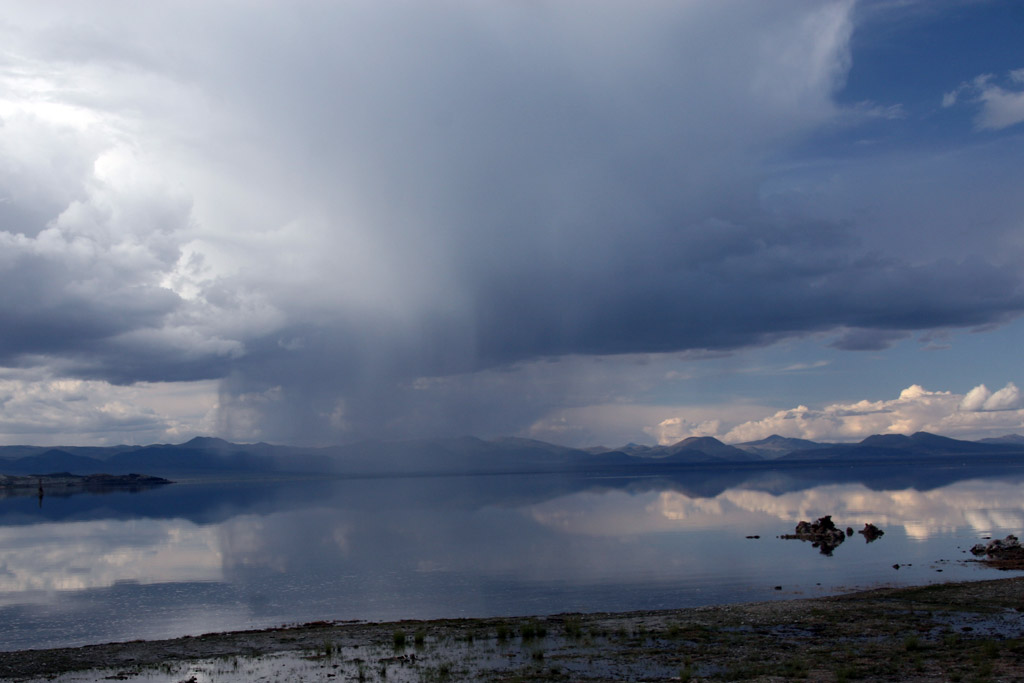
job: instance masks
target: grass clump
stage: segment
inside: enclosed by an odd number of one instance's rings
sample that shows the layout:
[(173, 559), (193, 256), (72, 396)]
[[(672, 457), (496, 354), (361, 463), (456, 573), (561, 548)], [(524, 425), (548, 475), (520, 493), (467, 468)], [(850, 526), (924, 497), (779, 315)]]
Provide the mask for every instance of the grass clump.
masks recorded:
[[(312, 650), (308, 652), (308, 656), (315, 659), (330, 659), (334, 657), (334, 655), (340, 653), (340, 647), (331, 641), (327, 640), (324, 640)], [(238, 668), (237, 658), (234, 665), (235, 670)]]
[(694, 666), (692, 658), (686, 656), (683, 667), (680, 670), (679, 679), (684, 683), (685, 683), (693, 679), (694, 673)]
[(530, 621), (523, 625), (520, 630), (521, 638), (525, 641), (527, 641), (545, 637), (547, 634), (547, 630), (545, 626), (539, 622), (535, 621)]
[(975, 665), (974, 674), (974, 680), (984, 681), (990, 679), (994, 671), (994, 663), (999, 655), (999, 644), (994, 640), (989, 639), (981, 641), (971, 657)]
[(420, 680), (429, 683), (451, 680), (453, 673), (451, 662), (441, 662), (438, 666), (425, 669), (420, 674)]
[(398, 629), (393, 632), (393, 644), (396, 649), (400, 649), (405, 647), (406, 643), (406, 634), (402, 629)]
[(863, 674), (852, 664), (845, 664), (834, 671), (837, 683), (845, 683), (848, 681), (857, 680), (863, 678)]
[(784, 677), (788, 679), (802, 679), (808, 677), (809, 665), (806, 660), (799, 658), (794, 658), (785, 662), (781, 668), (781, 672)]

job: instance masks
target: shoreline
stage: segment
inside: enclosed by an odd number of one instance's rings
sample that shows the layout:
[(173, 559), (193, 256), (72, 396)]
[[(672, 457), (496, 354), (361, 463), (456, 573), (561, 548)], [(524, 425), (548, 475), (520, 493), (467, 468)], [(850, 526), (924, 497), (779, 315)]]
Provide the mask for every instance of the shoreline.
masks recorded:
[(40, 505), (46, 496), (65, 497), (80, 493), (104, 493), (116, 491), (138, 492), (174, 483), (161, 477), (139, 474), (110, 475), (105, 473), (80, 475), (63, 472), (61, 473), (20, 475), (0, 474), (0, 498), (34, 496), (40, 498)]
[(833, 596), (652, 611), (564, 614), (541, 617), (485, 618), (387, 622), (317, 622), (295, 626), (43, 650), (0, 652), (0, 681), (53, 680), (82, 681), (106, 679), (158, 681), (249, 680), (259, 671), (274, 669), (282, 680), (587, 680), (854, 680), (974, 680), (994, 677), (1024, 679), (1024, 576), (999, 579), (868, 590)]

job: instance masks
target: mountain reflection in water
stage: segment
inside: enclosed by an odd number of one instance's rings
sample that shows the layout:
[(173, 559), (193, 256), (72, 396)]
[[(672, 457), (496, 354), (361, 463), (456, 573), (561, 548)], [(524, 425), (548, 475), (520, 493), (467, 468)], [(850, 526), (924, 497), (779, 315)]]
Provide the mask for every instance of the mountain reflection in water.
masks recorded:
[[(391, 619), (665, 608), (819, 594), (883, 583), (912, 583), (989, 576), (962, 553), (981, 537), (1024, 532), (1023, 469), (1003, 465), (998, 472), (946, 466), (925, 471), (855, 470), (838, 467), (810, 470), (693, 469), (668, 477), (635, 478), (569, 475), (445, 477), (180, 483), (147, 492), (48, 498), (41, 509), (28, 497), (0, 500), (0, 641), (5, 649), (159, 637), (323, 619)], [(877, 524), (887, 535), (869, 546), (856, 534), (827, 558), (776, 536), (791, 532), (796, 522), (828, 514), (843, 528)]]

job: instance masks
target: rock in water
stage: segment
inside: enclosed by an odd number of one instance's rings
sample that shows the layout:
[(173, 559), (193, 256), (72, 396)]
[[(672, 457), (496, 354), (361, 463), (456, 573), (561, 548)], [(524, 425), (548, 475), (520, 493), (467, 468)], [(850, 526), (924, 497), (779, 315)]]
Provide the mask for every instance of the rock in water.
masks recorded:
[(866, 523), (864, 529), (858, 532), (864, 536), (867, 543), (870, 543), (876, 540), (884, 534), (884, 531), (880, 529), (872, 523)]
[(812, 523), (801, 521), (796, 525), (795, 533), (781, 536), (784, 539), (795, 539), (811, 542), (813, 547), (819, 548), (822, 554), (831, 555), (834, 549), (845, 540), (846, 534), (840, 529), (836, 527), (830, 515), (825, 515)]
[(983, 562), (999, 569), (1019, 569), (1024, 568), (1024, 546), (1021, 545), (1017, 536), (1011, 534), (1002, 539), (993, 539), (987, 544), (977, 544), (971, 548), (972, 554), (979, 557), (984, 556)]

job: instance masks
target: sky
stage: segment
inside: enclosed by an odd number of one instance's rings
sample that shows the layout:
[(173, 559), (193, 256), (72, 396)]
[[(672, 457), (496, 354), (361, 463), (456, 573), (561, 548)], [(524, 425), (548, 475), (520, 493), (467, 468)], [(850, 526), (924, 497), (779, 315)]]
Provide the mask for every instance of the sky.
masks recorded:
[(700, 434), (737, 442), (778, 434), (829, 441), (922, 430), (970, 439), (1024, 431), (1020, 350), (1024, 332), (1024, 5), (1000, 0), (751, 0), (293, 1), (184, 0), (172, 3), (89, 0), (61, 3), (3, 0), (0, 24), (0, 444), (87, 445), (181, 442), (196, 435), (303, 445), (458, 435), (530, 437), (573, 446), (665, 443)]

